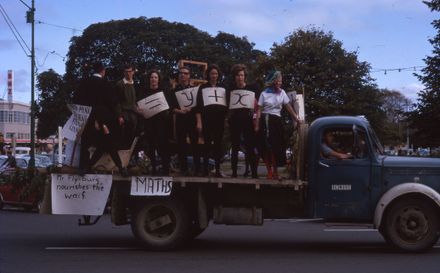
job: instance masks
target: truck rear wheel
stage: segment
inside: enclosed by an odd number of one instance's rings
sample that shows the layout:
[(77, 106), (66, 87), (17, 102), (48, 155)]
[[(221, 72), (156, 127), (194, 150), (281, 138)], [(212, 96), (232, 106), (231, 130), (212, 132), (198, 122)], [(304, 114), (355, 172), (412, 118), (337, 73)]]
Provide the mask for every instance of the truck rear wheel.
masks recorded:
[(154, 250), (169, 250), (181, 246), (190, 236), (190, 218), (188, 212), (185, 208), (184, 204), (177, 199), (151, 199), (146, 202), (135, 214), (131, 224), (132, 230), (136, 238), (140, 240), (143, 245), (149, 249)]
[(440, 222), (437, 210), (434, 206), (422, 199), (405, 199), (392, 204), (387, 214), (384, 224), (384, 238), (389, 242), (399, 249), (411, 252), (421, 252), (429, 249), (439, 240), (440, 226)]

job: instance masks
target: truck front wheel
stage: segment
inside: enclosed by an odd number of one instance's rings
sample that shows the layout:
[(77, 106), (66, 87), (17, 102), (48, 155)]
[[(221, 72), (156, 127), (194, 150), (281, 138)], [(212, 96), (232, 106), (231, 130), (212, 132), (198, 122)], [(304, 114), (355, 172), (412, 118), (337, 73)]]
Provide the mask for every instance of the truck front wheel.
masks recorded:
[(399, 249), (411, 252), (421, 252), (429, 249), (439, 240), (440, 226), (440, 222), (438, 212), (433, 205), (422, 199), (415, 198), (413, 199), (404, 199), (392, 204), (387, 214), (384, 224), (383, 230), (386, 240)]
[(188, 211), (185, 208), (184, 204), (176, 199), (169, 198), (171, 199), (153, 199), (146, 201), (141, 208), (137, 210), (131, 223), (132, 230), (136, 238), (147, 248), (153, 250), (169, 250), (181, 246), (190, 236), (190, 219)]

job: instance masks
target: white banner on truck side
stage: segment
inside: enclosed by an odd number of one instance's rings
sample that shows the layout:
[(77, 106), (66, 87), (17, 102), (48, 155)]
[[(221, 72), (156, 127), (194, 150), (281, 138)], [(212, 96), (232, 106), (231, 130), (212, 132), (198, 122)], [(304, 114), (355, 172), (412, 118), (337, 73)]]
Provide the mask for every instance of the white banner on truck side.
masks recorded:
[(130, 195), (135, 196), (167, 196), (171, 194), (172, 189), (172, 185), (173, 177), (161, 177), (137, 176), (133, 176), (131, 183), (131, 190)]
[(88, 174), (84, 176), (65, 174), (52, 174), (51, 177), (52, 214), (81, 215), (86, 215), (97, 216), (102, 215), (109, 195), (112, 183), (112, 175), (102, 175)]
[(255, 93), (251, 91), (247, 90), (233, 90), (230, 96), (230, 100), (229, 109), (238, 109), (243, 108), (254, 109), (255, 105)]
[(143, 99), (137, 102), (137, 105), (141, 111), (143, 116), (147, 119), (154, 116), (159, 113), (161, 112), (169, 109), (169, 106), (167, 102), (163, 92), (158, 92)]
[(188, 88), (175, 92), (175, 93), (180, 109), (187, 108), (192, 108), (196, 106), (197, 102), (197, 95), (199, 87), (200, 86), (195, 86), (197, 87), (192, 87)]

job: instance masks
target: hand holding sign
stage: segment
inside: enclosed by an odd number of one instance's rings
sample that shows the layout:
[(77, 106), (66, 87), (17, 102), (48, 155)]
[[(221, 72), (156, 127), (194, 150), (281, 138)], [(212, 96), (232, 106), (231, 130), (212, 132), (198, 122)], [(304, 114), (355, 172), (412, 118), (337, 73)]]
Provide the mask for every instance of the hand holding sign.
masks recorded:
[(169, 106), (167, 102), (163, 92), (158, 92), (143, 99), (137, 102), (137, 105), (139, 110), (146, 119), (150, 118), (157, 114), (161, 112), (169, 109)]
[(196, 87), (192, 87), (188, 88), (178, 91), (175, 93), (180, 109), (188, 108), (192, 108), (196, 106), (197, 102), (197, 95), (199, 87), (198, 86)]

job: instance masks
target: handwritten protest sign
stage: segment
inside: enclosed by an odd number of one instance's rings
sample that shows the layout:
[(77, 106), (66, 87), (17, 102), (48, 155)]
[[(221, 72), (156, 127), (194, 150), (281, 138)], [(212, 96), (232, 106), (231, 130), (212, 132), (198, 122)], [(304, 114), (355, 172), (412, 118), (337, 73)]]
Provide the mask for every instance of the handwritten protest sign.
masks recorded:
[(255, 97), (255, 93), (251, 91), (247, 90), (235, 90), (231, 92), (230, 100), (229, 109), (238, 109), (243, 108), (254, 109)]
[(157, 177), (137, 176), (133, 176), (131, 183), (131, 195), (136, 196), (167, 196), (171, 194), (172, 188), (172, 181), (173, 181), (172, 177)]
[(62, 132), (63, 137), (74, 141), (76, 140), (78, 132), (84, 127), (86, 123), (92, 109), (92, 107), (88, 106), (81, 105), (75, 104), (71, 104), (70, 103), (69, 108), (71, 110), (72, 114), (64, 126)]
[(205, 106), (214, 104), (226, 106), (226, 91), (224, 88), (220, 87), (206, 87), (208, 88), (203, 88), (201, 92), (202, 92), (204, 105)]
[(169, 106), (167, 102), (163, 92), (158, 92), (143, 99), (137, 102), (137, 104), (142, 113), (145, 119), (146, 118), (147, 119), (161, 112), (169, 109)]
[(58, 214), (81, 215), (91, 215), (95, 216), (102, 215), (109, 195), (112, 183), (112, 175), (95, 175), (89, 174), (84, 176), (64, 174), (52, 174), (51, 176), (52, 214)]
[(199, 87), (197, 86), (198, 87), (193, 87), (184, 89), (175, 93), (178, 103), (181, 109), (184, 108), (192, 108), (196, 106), (197, 102), (197, 95)]

